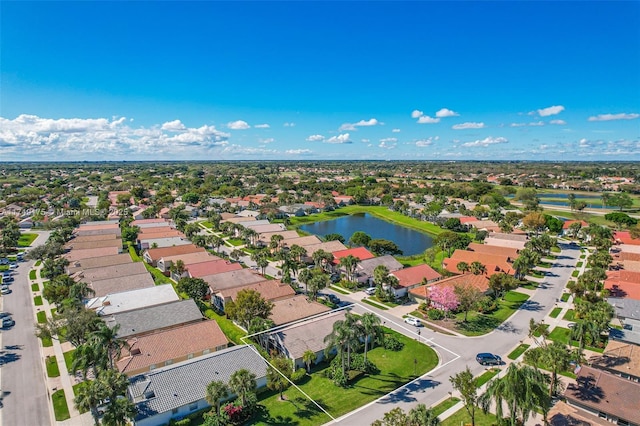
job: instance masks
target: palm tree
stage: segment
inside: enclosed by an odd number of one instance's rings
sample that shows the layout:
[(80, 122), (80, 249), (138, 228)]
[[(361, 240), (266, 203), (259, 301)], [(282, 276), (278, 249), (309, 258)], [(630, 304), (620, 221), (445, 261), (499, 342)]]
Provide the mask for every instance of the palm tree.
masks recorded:
[(220, 413), (220, 407), (221, 401), (229, 396), (229, 390), (228, 385), (221, 381), (213, 381), (207, 386), (206, 391), (205, 398), (209, 404), (216, 407), (216, 413)]
[(570, 336), (572, 340), (577, 340), (579, 344), (579, 353), (582, 354), (587, 342), (593, 340), (594, 336), (599, 335), (599, 331), (594, 323), (594, 322), (584, 319), (580, 319), (575, 322), (571, 332)]
[(571, 359), (571, 354), (567, 349), (565, 345), (559, 342), (555, 341), (542, 350), (541, 360), (542, 362), (552, 374), (550, 383), (549, 394), (551, 396), (558, 393), (558, 388), (560, 383), (558, 379), (558, 372), (565, 371), (569, 368)]
[(315, 362), (317, 358), (317, 357), (316, 353), (311, 350), (307, 350), (303, 353), (302, 357), (303, 361), (306, 365), (308, 373), (309, 371), (310, 373), (311, 364)]
[(135, 405), (126, 397), (118, 397), (114, 399), (106, 406), (102, 420), (102, 424), (105, 426), (128, 426), (134, 418), (137, 412)]
[(456, 265), (456, 269), (462, 274), (464, 274), (470, 270), (470, 267), (468, 263), (463, 261), (461, 261)]
[(228, 384), (230, 389), (237, 395), (241, 397), (242, 406), (246, 407), (249, 393), (255, 392), (257, 386), (255, 374), (245, 369), (240, 369), (232, 374)]
[(349, 255), (340, 259), (339, 265), (344, 268), (347, 275), (347, 279), (351, 281), (355, 280), (354, 279), (355, 271), (357, 264), (360, 260), (357, 256)]
[(480, 262), (478, 261), (473, 261), (469, 266), (470, 271), (475, 275), (482, 275), (482, 274), (486, 273), (486, 266)]
[(307, 294), (308, 290), (308, 284), (310, 280), (311, 280), (313, 276), (312, 272), (308, 268), (304, 268), (298, 275), (298, 281), (303, 282), (305, 285), (305, 291)]
[(233, 260), (237, 261), (241, 258), (240, 257), (244, 255), (244, 253), (243, 251), (238, 249), (233, 249), (229, 254), (229, 258), (230, 256)]
[(427, 408), (425, 404), (418, 404), (416, 407), (410, 410), (408, 415), (409, 419), (409, 426), (439, 426), (440, 422), (439, 418), (435, 415), (432, 409)]
[(85, 382), (79, 386), (77, 394), (74, 400), (74, 404), (79, 411), (90, 411), (96, 426), (100, 424), (98, 407), (106, 397), (106, 393), (100, 382), (96, 380)]
[(275, 234), (271, 236), (269, 247), (275, 252), (279, 251), (279, 249), (284, 238), (281, 234)]
[(379, 337), (381, 333), (380, 324), (380, 318), (373, 313), (364, 313), (360, 318), (361, 327), (364, 334), (364, 358), (366, 362), (367, 356), (367, 351), (370, 342), (372, 347), (377, 337)]
[(97, 345), (90, 342), (86, 342), (76, 347), (73, 353), (73, 359), (71, 367), (72, 374), (76, 374), (79, 370), (82, 374), (85, 381), (88, 373), (91, 369), (94, 378), (98, 376), (99, 371), (106, 369), (109, 363), (105, 349), (102, 345)]
[(289, 251), (292, 256), (298, 261), (302, 261), (302, 257), (306, 256), (308, 251), (304, 248), (298, 245), (295, 244), (291, 246)]
[(224, 243), (223, 239), (220, 237), (216, 235), (210, 235), (208, 236), (207, 237), (207, 243), (217, 252), (219, 251), (219, 247), (223, 245)]
[(105, 325), (107, 324), (102, 324), (99, 329), (91, 333), (91, 336), (89, 340), (90, 343), (104, 348), (106, 352), (111, 369), (114, 367), (114, 360), (119, 359), (123, 348), (128, 348), (129, 346), (126, 341), (117, 337), (117, 334), (120, 327), (119, 324), (112, 328)]
[(170, 269), (172, 273), (176, 275), (177, 277), (181, 278), (186, 271), (187, 269), (184, 263), (185, 262), (180, 259), (178, 259), (171, 267)]

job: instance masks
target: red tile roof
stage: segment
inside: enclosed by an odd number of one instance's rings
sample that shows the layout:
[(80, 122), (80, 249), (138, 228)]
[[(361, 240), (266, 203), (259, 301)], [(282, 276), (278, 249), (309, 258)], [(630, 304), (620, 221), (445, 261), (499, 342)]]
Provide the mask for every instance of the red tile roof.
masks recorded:
[(606, 280), (604, 286), (610, 293), (610, 297), (625, 298), (636, 300), (640, 300), (640, 284), (631, 282), (619, 281), (610, 281)]
[(614, 232), (614, 239), (615, 241), (623, 244), (636, 245), (640, 245), (640, 239), (635, 239), (631, 237), (630, 232), (626, 231), (616, 231), (618, 232)]
[(183, 254), (198, 252), (203, 252), (207, 251), (202, 247), (198, 247), (192, 244), (187, 244), (187, 245), (167, 247), (163, 248), (153, 248), (146, 251), (152, 260), (155, 262), (163, 257), (173, 256)]
[(442, 275), (437, 272), (427, 265), (423, 264), (391, 272), (391, 274), (397, 278), (401, 287), (409, 287), (421, 283), (425, 279), (428, 281), (433, 281), (442, 278)]
[(409, 290), (409, 293), (419, 298), (424, 299), (428, 297), (429, 288), (432, 288), (436, 286), (447, 286), (452, 287), (470, 285), (484, 293), (489, 289), (488, 283), (490, 278), (486, 275), (463, 274), (443, 279), (434, 283), (414, 288)]
[(581, 223), (582, 228), (587, 227), (590, 225), (588, 223), (582, 220), (567, 220), (569, 221), (565, 221), (563, 225), (563, 229), (569, 229), (570, 226), (574, 223)]
[(369, 259), (376, 257), (369, 251), (363, 247), (355, 247), (357, 248), (352, 248), (344, 250), (339, 250), (332, 253), (334, 257), (334, 264), (339, 264), (340, 259), (347, 256), (352, 255), (356, 257), (360, 260), (364, 260)]
[(510, 247), (499, 246), (495, 245), (475, 243), (469, 243), (468, 250), (479, 253), (494, 255), (507, 256), (512, 259), (517, 258), (518, 254), (518, 249)]
[(489, 276), (499, 272), (503, 272), (513, 274), (514, 272), (512, 265), (508, 261), (509, 257), (507, 256), (493, 255), (458, 249), (454, 251), (452, 256), (443, 260), (444, 267), (450, 272), (459, 274), (460, 273), (457, 268), (458, 263), (465, 262), (469, 265), (475, 261), (482, 263), (486, 268), (486, 274)]
[(197, 278), (210, 275), (242, 269), (242, 266), (238, 263), (233, 263), (223, 259), (216, 260), (192, 264), (187, 266), (187, 270), (189, 274), (192, 278)]

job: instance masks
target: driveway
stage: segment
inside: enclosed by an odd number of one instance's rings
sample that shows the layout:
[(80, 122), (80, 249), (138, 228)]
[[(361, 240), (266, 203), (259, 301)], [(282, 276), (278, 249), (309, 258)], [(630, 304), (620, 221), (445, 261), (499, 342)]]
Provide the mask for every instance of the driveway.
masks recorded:
[[(42, 367), (41, 354), (38, 340), (34, 333), (35, 329), (35, 322), (32, 298), (28, 280), (29, 271), (34, 266), (34, 261), (20, 262), (15, 277), (15, 281), (11, 284), (12, 293), (1, 297), (3, 301), (3, 311), (10, 313), (15, 321), (15, 326), (7, 330), (2, 330), (1, 338), (3, 350), (0, 359), (2, 399), (0, 413), (0, 425), (9, 426), (44, 425), (51, 424), (50, 401), (45, 384), (45, 374)], [(31, 247), (44, 244), (50, 233), (42, 231)]]
[[(403, 387), (365, 406), (338, 419), (334, 423), (349, 425), (369, 425), (377, 419), (382, 419), (385, 413), (396, 407), (408, 410), (420, 403), (430, 406), (448, 397), (453, 390), (448, 378), (468, 366), (474, 375), (480, 375), (485, 368), (475, 361), (475, 355), (480, 352), (489, 352), (501, 355), (503, 359), (528, 336), (529, 320), (541, 321), (552, 308), (560, 297), (580, 256), (580, 248), (567, 244), (559, 244), (562, 250), (553, 266), (548, 271), (541, 285), (521, 308), (497, 329), (487, 335), (475, 337), (461, 337), (444, 335), (421, 327), (419, 338), (434, 348), (440, 357), (440, 363), (434, 370)], [(382, 311), (370, 306), (361, 305), (353, 308), (357, 312), (364, 309), (375, 312), (385, 321), (385, 325), (414, 338), (418, 338), (415, 327), (408, 326), (399, 318), (394, 316), (387, 311)], [(342, 300), (358, 303), (355, 299), (347, 295), (337, 294)]]

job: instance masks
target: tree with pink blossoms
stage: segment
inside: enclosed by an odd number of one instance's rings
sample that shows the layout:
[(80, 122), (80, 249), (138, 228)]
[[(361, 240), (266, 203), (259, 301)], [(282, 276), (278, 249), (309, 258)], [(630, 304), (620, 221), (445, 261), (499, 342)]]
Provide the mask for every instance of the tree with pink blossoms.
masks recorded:
[(429, 297), (433, 306), (438, 309), (442, 310), (446, 313), (453, 311), (459, 306), (459, 302), (453, 288), (449, 286), (439, 286), (437, 285), (430, 288)]

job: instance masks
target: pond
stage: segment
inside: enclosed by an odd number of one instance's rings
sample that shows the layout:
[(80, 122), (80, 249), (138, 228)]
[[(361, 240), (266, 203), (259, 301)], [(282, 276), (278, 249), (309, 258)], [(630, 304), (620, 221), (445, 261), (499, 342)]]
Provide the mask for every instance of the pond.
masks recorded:
[(402, 250), (404, 255), (408, 256), (422, 253), (427, 249), (433, 246), (433, 239), (427, 234), (381, 220), (368, 214), (354, 214), (341, 217), (333, 220), (317, 222), (301, 226), (300, 229), (306, 232), (320, 236), (324, 236), (333, 233), (341, 234), (347, 241), (355, 231), (361, 231), (371, 236), (372, 239), (384, 239), (392, 241)]

